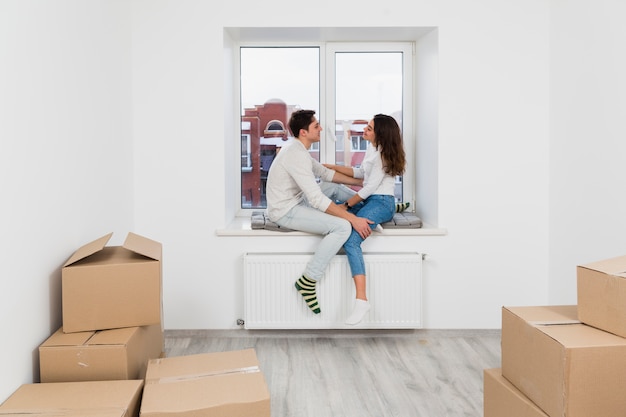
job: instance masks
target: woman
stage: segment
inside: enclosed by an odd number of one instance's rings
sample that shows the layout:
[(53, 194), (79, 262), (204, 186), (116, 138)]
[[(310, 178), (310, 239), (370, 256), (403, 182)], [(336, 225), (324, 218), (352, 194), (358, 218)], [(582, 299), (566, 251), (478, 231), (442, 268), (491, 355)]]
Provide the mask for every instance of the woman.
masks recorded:
[[(363, 178), (363, 187), (344, 203), (344, 208), (360, 217), (366, 218), (374, 222), (370, 226), (373, 230), (377, 225), (391, 220), (396, 209), (395, 198), (395, 177), (404, 173), (406, 163), (400, 128), (396, 121), (393, 117), (377, 113), (364, 129), (363, 138), (372, 144), (367, 149), (360, 168), (326, 164), (327, 167), (355, 178)], [(366, 273), (361, 244), (364, 239), (353, 229), (351, 235), (343, 246), (348, 259), (356, 290), (356, 299), (352, 314), (346, 319), (346, 324), (355, 325), (361, 321), (370, 308), (366, 293)]]

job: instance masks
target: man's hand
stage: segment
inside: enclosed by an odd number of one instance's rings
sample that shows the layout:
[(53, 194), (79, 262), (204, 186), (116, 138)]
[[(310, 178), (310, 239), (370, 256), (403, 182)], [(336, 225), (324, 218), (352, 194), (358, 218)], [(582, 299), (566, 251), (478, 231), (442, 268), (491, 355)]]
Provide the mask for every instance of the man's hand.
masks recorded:
[(371, 220), (366, 218), (359, 217), (355, 215), (348, 211), (346, 206), (342, 204), (331, 203), (328, 207), (325, 212), (333, 215), (339, 217), (343, 218), (349, 221), (356, 232), (364, 239), (365, 239), (370, 235), (372, 231), (369, 225), (375, 222)]
[(364, 240), (373, 232), (369, 225), (375, 223), (372, 220), (365, 218), (354, 216), (354, 219), (350, 221), (354, 229), (361, 237)]

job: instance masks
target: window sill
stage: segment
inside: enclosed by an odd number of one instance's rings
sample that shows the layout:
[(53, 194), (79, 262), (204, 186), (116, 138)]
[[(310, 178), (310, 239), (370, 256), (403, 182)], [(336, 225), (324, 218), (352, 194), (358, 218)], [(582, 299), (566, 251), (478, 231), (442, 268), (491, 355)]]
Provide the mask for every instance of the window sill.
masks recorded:
[[(286, 232), (258, 229), (252, 229), (250, 216), (246, 217), (237, 217), (228, 225), (225, 228), (216, 230), (217, 236), (261, 236), (265, 237), (270, 236), (310, 236), (311, 234), (306, 232), (294, 231)], [(380, 228), (375, 230), (372, 236), (443, 236), (447, 235), (447, 229), (434, 227), (426, 224), (421, 228), (416, 228), (386, 229), (380, 230)]]

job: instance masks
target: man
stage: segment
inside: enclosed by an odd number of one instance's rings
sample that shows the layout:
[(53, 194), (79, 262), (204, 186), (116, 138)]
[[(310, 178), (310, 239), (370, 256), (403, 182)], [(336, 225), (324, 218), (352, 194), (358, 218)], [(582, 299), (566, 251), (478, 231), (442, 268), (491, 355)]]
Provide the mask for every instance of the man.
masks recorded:
[[(316, 282), (321, 279), (328, 264), (350, 235), (353, 228), (364, 239), (371, 235), (370, 220), (358, 217), (347, 211), (347, 206), (334, 204), (335, 201), (345, 201), (354, 195), (354, 191), (342, 185), (362, 185), (362, 179), (356, 179), (327, 168), (311, 157), (308, 150), (313, 143), (319, 142), (322, 129), (312, 110), (299, 110), (292, 113), (289, 122), (290, 129), (295, 139), (290, 145), (283, 147), (274, 160), (269, 170), (266, 189), (268, 218), (282, 227), (322, 235), (322, 239), (312, 258), (307, 264), (302, 275), (295, 283), (296, 288), (315, 315), (321, 312), (316, 295)], [(323, 181), (320, 185), (317, 181), (318, 177)]]

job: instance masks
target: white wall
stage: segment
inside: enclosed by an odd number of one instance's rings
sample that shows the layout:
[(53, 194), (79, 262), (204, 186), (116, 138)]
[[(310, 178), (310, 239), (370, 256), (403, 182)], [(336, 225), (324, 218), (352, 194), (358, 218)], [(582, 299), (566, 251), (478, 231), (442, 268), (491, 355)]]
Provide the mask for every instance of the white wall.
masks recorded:
[(617, 0), (589, 1), (553, 1), (551, 32), (551, 109), (550, 192), (550, 282), (549, 297), (555, 304), (576, 300), (576, 265), (626, 254), (626, 162), (626, 83), (623, 78), (626, 71), (626, 57), (624, 50), (626, 31), (622, 17), (626, 15), (626, 3)]
[[(303, 13), (286, 1), (222, 3), (198, 0), (42, 1), (6, 0), (0, 3), (0, 164), (3, 198), (0, 208), (2, 253), (0, 295), (2, 328), (12, 341), (2, 346), (0, 398), (4, 398), (21, 383), (37, 379), (37, 347), (60, 323), (60, 267), (76, 247), (113, 230), (116, 245), (130, 229), (164, 243), (164, 300), (166, 328), (236, 328), (235, 320), (242, 315), (240, 255), (245, 251), (311, 251), (318, 239), (311, 237), (242, 238), (216, 236), (233, 216), (234, 181), (230, 173), (236, 159), (236, 118), (231, 114), (237, 103), (231, 92), (229, 40), (223, 38), (224, 28), (302, 23)], [(450, 232), (444, 237), (404, 237), (366, 240), (365, 250), (418, 250), (428, 253), (424, 281), (425, 326), (431, 328), (499, 328), (501, 306), (575, 302), (575, 264), (623, 253), (624, 209), (623, 135), (624, 85), (618, 77), (625, 69), (620, 47), (626, 35), (617, 18), (625, 13), (620, 1), (562, 0), (395, 1), (386, 3), (350, 0), (309, 9), (304, 24), (312, 26), (434, 26), (438, 28), (438, 223)]]
[[(504, 2), (494, 0), (433, 2), (400, 1), (384, 4), (352, 0), (333, 4), (332, 13), (322, 5), (307, 10), (306, 25), (326, 27), (354, 26), (437, 27), (439, 108), (438, 113), (439, 225), (450, 230), (446, 237), (405, 237), (367, 242), (366, 250), (412, 249), (428, 253), (425, 280), (425, 326), (437, 328), (500, 327), (500, 307), (504, 304), (539, 304), (548, 302), (548, 285), (549, 63), (549, 5), (544, 0)], [(312, 250), (318, 238), (305, 237), (219, 237), (214, 231), (224, 227), (232, 217), (237, 180), (232, 171), (237, 151), (236, 97), (229, 84), (232, 78), (228, 53), (236, 39), (224, 39), (224, 27), (293, 26), (302, 21), (302, 11), (285, 2), (249, 2), (245, 5), (226, 3), (217, 8), (205, 1), (133, 1), (133, 101), (136, 183), (135, 225), (164, 243), (164, 293), (166, 328), (236, 328), (236, 319), (242, 316), (241, 256), (244, 251)]]
[(0, 360), (0, 402), (21, 384), (38, 380), (38, 345), (61, 325), (61, 267), (77, 247), (109, 232), (115, 232), (112, 242), (118, 244), (133, 225), (130, 68), (130, 20), (129, 5), (122, 1), (0, 1), (0, 179), (2, 198), (0, 205), (0, 327), (3, 333)]

